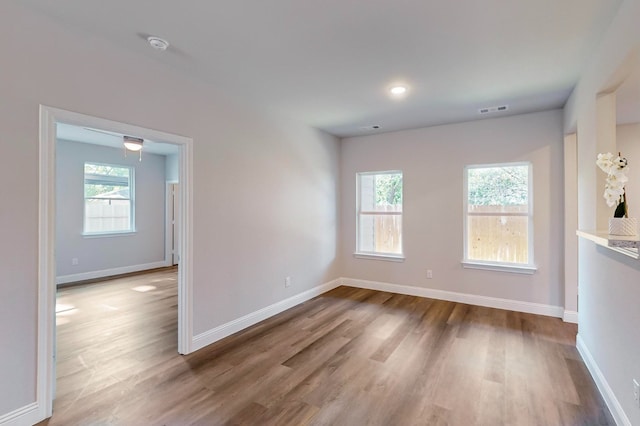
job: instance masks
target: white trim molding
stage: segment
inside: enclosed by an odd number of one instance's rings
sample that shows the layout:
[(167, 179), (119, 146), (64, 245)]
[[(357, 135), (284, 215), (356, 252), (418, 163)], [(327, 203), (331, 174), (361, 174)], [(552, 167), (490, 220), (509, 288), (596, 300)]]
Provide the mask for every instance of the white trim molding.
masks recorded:
[(530, 265), (506, 264), (491, 263), (487, 262), (469, 261), (461, 261), (463, 268), (467, 269), (490, 270), (488, 271), (506, 272), (532, 275), (537, 271), (537, 267)]
[(258, 323), (306, 301), (340, 286), (344, 286), (390, 292), (400, 294), (443, 300), (487, 307), (541, 315), (559, 318), (563, 318), (564, 310), (561, 306), (555, 306), (483, 296), (410, 286), (348, 278), (339, 278), (318, 286), (299, 294), (278, 302), (194, 336), (191, 346), (193, 352)]
[(0, 416), (0, 425), (5, 426), (20, 426), (34, 424), (40, 421), (40, 409), (37, 403), (35, 402)]
[(195, 351), (251, 326), (322, 294), (338, 287), (341, 285), (341, 279), (337, 279), (321, 285), (291, 297), (275, 303), (259, 310), (248, 314), (207, 331), (194, 336), (192, 344), (192, 350)]
[(587, 368), (588, 369), (617, 425), (632, 426), (631, 422), (624, 411), (621, 405), (607, 381), (604, 375), (598, 366), (580, 334), (578, 334), (576, 340), (576, 347), (583, 359)]
[(127, 266), (102, 270), (59, 276), (56, 279), (56, 284), (61, 284), (107, 277), (117, 275), (130, 273), (171, 266), (165, 260), (151, 263)]
[(561, 318), (563, 317), (564, 309), (560, 306), (547, 305), (521, 301), (498, 298), (455, 292), (403, 285), (347, 278), (342, 278), (342, 285), (353, 287), (383, 291), (394, 293), (449, 301), (494, 308)]
[(359, 259), (378, 260), (396, 262), (405, 262), (405, 257), (401, 255), (384, 254), (366, 253), (361, 253), (357, 252), (352, 255), (356, 258)]
[[(181, 254), (181, 262), (178, 271), (178, 352), (182, 354), (190, 354), (193, 331), (192, 322), (192, 298), (193, 204), (192, 198), (193, 164), (193, 139), (186, 137), (77, 113), (47, 106), (40, 104), (39, 177), (38, 307), (36, 385), (36, 400), (33, 408), (37, 413), (36, 418), (28, 423), (36, 423), (51, 416), (55, 381), (55, 355), (54, 351), (55, 329), (55, 289), (56, 285), (55, 266), (55, 176), (56, 126), (58, 122), (113, 131), (124, 134), (134, 134), (141, 137), (178, 146), (180, 166), (179, 171), (180, 210), (181, 210), (179, 250)], [(89, 279), (88, 274), (81, 278), (74, 274), (59, 279)], [(164, 261), (151, 266), (165, 266)], [(121, 269), (119, 273), (128, 272)]]
[(578, 312), (576, 311), (572, 311), (566, 310), (564, 311), (563, 320), (565, 322), (577, 324), (578, 324)]

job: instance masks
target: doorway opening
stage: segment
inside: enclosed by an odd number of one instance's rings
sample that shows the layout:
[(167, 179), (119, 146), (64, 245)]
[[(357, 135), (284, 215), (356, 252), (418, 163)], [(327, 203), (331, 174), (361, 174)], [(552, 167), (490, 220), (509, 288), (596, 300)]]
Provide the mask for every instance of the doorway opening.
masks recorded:
[[(193, 335), (192, 324), (192, 283), (191, 279), (192, 261), (191, 255), (192, 233), (192, 139), (172, 134), (45, 106), (40, 106), (40, 169), (39, 238), (39, 266), (38, 337), (37, 404), (42, 418), (50, 417), (52, 413), (55, 386), (56, 298), (56, 171), (57, 127), (69, 125), (84, 129), (99, 129), (116, 134), (130, 135), (168, 145), (174, 148), (177, 163), (176, 184), (177, 192), (176, 209), (179, 213), (178, 218), (174, 223), (177, 236), (175, 250), (179, 256), (179, 266), (177, 274), (178, 306), (178, 335), (177, 349), (180, 354), (187, 354), (191, 352)], [(163, 262), (173, 262), (173, 254), (165, 253)]]

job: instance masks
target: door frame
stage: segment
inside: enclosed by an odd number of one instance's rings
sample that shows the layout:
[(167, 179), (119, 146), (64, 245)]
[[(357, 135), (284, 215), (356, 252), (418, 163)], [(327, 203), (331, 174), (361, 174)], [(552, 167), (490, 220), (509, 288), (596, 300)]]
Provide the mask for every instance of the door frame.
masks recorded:
[(178, 270), (178, 352), (183, 355), (192, 352), (193, 332), (193, 311), (192, 278), (193, 258), (192, 254), (193, 236), (192, 184), (193, 174), (193, 139), (186, 137), (167, 133), (47, 106), (40, 104), (39, 169), (38, 296), (36, 402), (41, 418), (48, 418), (52, 415), (55, 380), (55, 300), (56, 296), (55, 235), (55, 194), (56, 123), (60, 122), (78, 126), (98, 128), (125, 134), (130, 134), (164, 143), (173, 144), (179, 146), (180, 230), (182, 237), (179, 242), (181, 261)]
[[(175, 216), (174, 207), (174, 196), (173, 186), (179, 184), (179, 182), (173, 181), (166, 181), (165, 200), (165, 262), (167, 266), (174, 266), (174, 243), (173, 239), (175, 238), (174, 226), (173, 222), (179, 219), (179, 213)], [(180, 208), (178, 204), (178, 209)]]

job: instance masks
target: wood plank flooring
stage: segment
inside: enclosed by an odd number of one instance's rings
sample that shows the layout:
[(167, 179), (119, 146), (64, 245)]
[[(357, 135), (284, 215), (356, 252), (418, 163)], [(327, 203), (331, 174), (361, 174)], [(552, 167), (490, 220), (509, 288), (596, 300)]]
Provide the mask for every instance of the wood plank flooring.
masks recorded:
[(164, 271), (59, 290), (57, 383), (53, 417), (40, 425), (455, 425), (614, 425), (613, 421), (575, 347), (576, 326), (552, 318), (342, 286), (186, 357), (177, 354), (177, 284), (175, 271)]

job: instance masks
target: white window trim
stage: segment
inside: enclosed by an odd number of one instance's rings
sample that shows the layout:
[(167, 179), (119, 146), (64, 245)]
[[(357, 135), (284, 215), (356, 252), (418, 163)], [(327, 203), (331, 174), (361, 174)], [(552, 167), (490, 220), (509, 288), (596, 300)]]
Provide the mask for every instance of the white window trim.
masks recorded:
[(90, 232), (92, 233), (83, 232), (82, 235), (85, 238), (105, 238), (125, 236), (129, 236), (136, 235), (138, 231), (121, 231), (99, 232)]
[(404, 262), (405, 258), (403, 255), (392, 254), (378, 253), (358, 252), (354, 252), (354, 257), (358, 259), (379, 260), (389, 261), (394, 262)]
[[(358, 172), (356, 174), (356, 250), (354, 253), (354, 257), (359, 259), (380, 260), (396, 262), (404, 262), (404, 238), (401, 238), (401, 242), (400, 253), (393, 253), (373, 252), (361, 251), (359, 246), (360, 242), (360, 222), (359, 224), (361, 214), (383, 215), (395, 215), (403, 217), (404, 211), (404, 173), (400, 170), (388, 170), (384, 171)], [(403, 212), (386, 212), (364, 211), (360, 211), (360, 184), (361, 186), (360, 180), (361, 176), (372, 175), (383, 175), (386, 174), (401, 174), (403, 179), (402, 191), (403, 197)], [(404, 222), (403, 225), (403, 233), (404, 231)]]
[[(132, 235), (137, 234), (135, 215), (135, 168), (131, 166), (125, 165), (85, 161), (84, 165), (88, 164), (111, 167), (124, 168), (129, 169), (129, 192), (130, 214), (130, 225), (129, 229), (116, 231), (92, 232), (86, 232), (86, 202), (87, 198), (85, 194), (85, 173), (83, 165), (83, 229), (82, 236), (86, 238), (103, 237), (110, 237)], [(100, 197), (88, 197), (96, 199)]]
[[(463, 180), (463, 256), (462, 264), (463, 268), (527, 274), (533, 274), (537, 269), (534, 260), (534, 241), (533, 200), (533, 177), (532, 162), (513, 162), (471, 165), (465, 166)], [(513, 213), (499, 214), (501, 216), (528, 216), (528, 245), (529, 263), (514, 263), (485, 261), (468, 258), (468, 231), (467, 227), (468, 223), (468, 170), (476, 168), (509, 167), (515, 167), (519, 166), (528, 166), (528, 211), (526, 214), (522, 213)], [(479, 216), (486, 215), (480, 213), (471, 215)], [(497, 214), (486, 214), (488, 216), (496, 216)]]
[(537, 267), (533, 265), (503, 263), (482, 262), (481, 261), (463, 260), (461, 263), (464, 269), (470, 269), (487, 270), (491, 271), (506, 272), (531, 275), (537, 271)]

